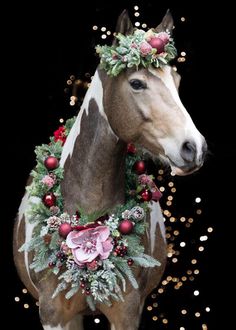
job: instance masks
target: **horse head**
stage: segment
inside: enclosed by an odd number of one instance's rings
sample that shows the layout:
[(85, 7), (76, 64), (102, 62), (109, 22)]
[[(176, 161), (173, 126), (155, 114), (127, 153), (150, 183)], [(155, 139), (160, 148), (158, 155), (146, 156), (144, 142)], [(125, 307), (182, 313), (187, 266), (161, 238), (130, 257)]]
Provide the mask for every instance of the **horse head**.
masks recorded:
[[(161, 156), (168, 160), (174, 173), (178, 175), (185, 175), (194, 172), (202, 166), (207, 147), (204, 137), (200, 133), (195, 126), (189, 114), (180, 99), (178, 91), (180, 80), (180, 75), (169, 65), (165, 65), (156, 69), (154, 66), (142, 67), (138, 69), (133, 67), (122, 71), (117, 77), (111, 77), (106, 75), (104, 93), (103, 105), (110, 124), (116, 135), (122, 140), (126, 142), (131, 142), (139, 144), (153, 154)], [(126, 11), (124, 11), (119, 18), (116, 31), (126, 35), (132, 34), (134, 29)], [(155, 32), (165, 32), (172, 33), (173, 25), (173, 20), (170, 12), (167, 12), (162, 21), (156, 28)]]

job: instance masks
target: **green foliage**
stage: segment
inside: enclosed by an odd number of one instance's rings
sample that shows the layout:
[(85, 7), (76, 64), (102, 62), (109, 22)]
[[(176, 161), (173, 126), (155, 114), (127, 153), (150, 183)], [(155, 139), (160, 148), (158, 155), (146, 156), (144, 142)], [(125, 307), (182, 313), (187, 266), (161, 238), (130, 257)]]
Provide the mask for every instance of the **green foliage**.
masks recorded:
[(112, 47), (106, 45), (102, 46), (98, 45), (96, 48), (96, 51), (99, 55), (101, 59), (101, 67), (106, 71), (108, 75), (117, 76), (120, 72), (126, 68), (130, 68), (135, 67), (137, 70), (141, 65), (145, 68), (151, 65), (157, 68), (167, 64), (171, 60), (176, 57), (177, 53), (176, 49), (173, 42), (173, 38), (167, 37), (169, 39), (165, 43), (164, 51), (160, 53), (157, 53), (157, 49), (152, 47), (149, 43), (151, 37), (161, 38), (161, 33), (155, 33), (154, 30), (149, 30), (148, 32), (138, 29), (134, 30), (134, 34), (126, 36), (119, 33), (116, 37), (118, 40), (119, 46), (110, 46)]

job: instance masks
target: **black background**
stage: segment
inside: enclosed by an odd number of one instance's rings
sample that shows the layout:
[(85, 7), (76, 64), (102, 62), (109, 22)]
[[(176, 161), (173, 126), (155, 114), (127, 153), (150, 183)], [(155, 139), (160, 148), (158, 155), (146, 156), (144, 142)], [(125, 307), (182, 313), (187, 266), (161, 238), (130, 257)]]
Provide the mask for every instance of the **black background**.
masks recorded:
[[(233, 70), (234, 62), (234, 54), (231, 48), (234, 41), (232, 30), (233, 23), (230, 6), (225, 3), (206, 8), (203, 2), (161, 2), (151, 1), (105, 1), (85, 2), (73, 1), (45, 4), (40, 1), (25, 5), (10, 5), (3, 13), (6, 19), (2, 32), (1, 62), (3, 87), (1, 120), (2, 126), (1, 143), (3, 148), (2, 157), (3, 168), (1, 175), (3, 184), (2, 209), (2, 260), (1, 269), (5, 276), (2, 287), (4, 305), (11, 315), (7, 320), (9, 329), (16, 325), (25, 329), (40, 329), (35, 307), (26, 311), (23, 306), (14, 302), (14, 297), (19, 295), (23, 287), (16, 274), (12, 259), (12, 230), (15, 216), (23, 194), (26, 180), (31, 169), (34, 165), (34, 146), (45, 142), (56, 128), (60, 117), (67, 118), (74, 114), (68, 105), (68, 97), (65, 93), (66, 81), (71, 74), (83, 78), (86, 72), (93, 73), (98, 63), (94, 50), (96, 44), (101, 43), (100, 34), (91, 30), (93, 25), (105, 26), (114, 32), (116, 19), (124, 8), (128, 9), (134, 23), (133, 6), (137, 4), (140, 8), (141, 20), (152, 26), (158, 25), (167, 8), (170, 8), (176, 23), (175, 38), (177, 49), (187, 51), (187, 63), (177, 65), (182, 77), (180, 92), (181, 98), (197, 126), (207, 140), (210, 152), (204, 167), (195, 175), (179, 179), (179, 192), (184, 198), (191, 192), (195, 191), (203, 197), (204, 220), (203, 226), (210, 225), (214, 227), (214, 233), (208, 245), (206, 256), (203, 260), (203, 275), (199, 283), (207, 301), (212, 307), (212, 311), (208, 317), (209, 329), (228, 329), (226, 323), (230, 317), (227, 302), (232, 290), (234, 254), (232, 242), (235, 238), (234, 229), (234, 201), (235, 197), (234, 172), (235, 145), (233, 112), (234, 108), (232, 87), (234, 78)], [(187, 330), (201, 329), (194, 319)], [(155, 324), (147, 321), (142, 329), (154, 329)], [(186, 23), (179, 21), (182, 16), (186, 17)], [(169, 298), (179, 304), (178, 298)], [(144, 321), (149, 318), (144, 313)], [(176, 324), (172, 329), (179, 329)], [(27, 302), (32, 301), (27, 297)]]

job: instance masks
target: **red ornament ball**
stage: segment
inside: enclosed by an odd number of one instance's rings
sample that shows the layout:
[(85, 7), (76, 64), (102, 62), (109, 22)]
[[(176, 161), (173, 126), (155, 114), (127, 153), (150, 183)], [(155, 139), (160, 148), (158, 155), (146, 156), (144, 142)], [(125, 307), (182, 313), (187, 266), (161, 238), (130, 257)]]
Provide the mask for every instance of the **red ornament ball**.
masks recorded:
[(131, 155), (134, 155), (137, 151), (135, 145), (131, 143), (128, 143), (127, 148), (127, 153)]
[(149, 42), (149, 44), (153, 47), (151, 48), (155, 48), (157, 49), (157, 53), (159, 54), (163, 52), (164, 52), (165, 43), (161, 38), (157, 37), (153, 37)]
[(147, 189), (142, 189), (144, 190), (140, 191), (139, 195), (141, 196), (141, 200), (144, 202), (146, 201), (150, 201), (152, 198), (152, 192)]
[(138, 161), (137, 160), (134, 164), (134, 168), (133, 166), (135, 173), (136, 171), (136, 174), (140, 175), (145, 173), (146, 169), (146, 166), (145, 161), (141, 160)]
[(127, 261), (128, 265), (131, 266), (133, 265), (134, 261), (132, 258), (129, 258)]
[(132, 231), (134, 226), (132, 222), (132, 221), (129, 220), (129, 219), (125, 219), (121, 221), (118, 230), (119, 228), (120, 233), (123, 234), (130, 234)]
[(72, 231), (72, 228), (70, 224), (65, 222), (66, 223), (62, 223), (59, 227), (58, 232), (59, 230), (59, 235), (64, 238), (66, 238), (68, 234)]
[(55, 193), (49, 192), (47, 193), (43, 196), (42, 200), (45, 206), (49, 208), (53, 206), (55, 206), (56, 202), (56, 196), (53, 194)]
[(45, 159), (44, 163), (45, 167), (49, 170), (53, 170), (57, 168), (59, 166), (59, 162), (57, 158), (53, 156), (49, 156)]

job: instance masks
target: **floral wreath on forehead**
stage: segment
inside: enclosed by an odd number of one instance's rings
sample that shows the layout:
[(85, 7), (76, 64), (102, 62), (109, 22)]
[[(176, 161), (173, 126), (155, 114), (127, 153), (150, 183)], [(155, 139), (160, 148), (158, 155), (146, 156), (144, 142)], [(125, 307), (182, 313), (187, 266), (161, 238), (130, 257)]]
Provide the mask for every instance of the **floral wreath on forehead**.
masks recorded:
[[(59, 164), (63, 147), (76, 118), (72, 118), (59, 128), (50, 139), (49, 143), (36, 147), (36, 154), (37, 164), (31, 175), (33, 179), (32, 184), (27, 188), (31, 202), (26, 212), (27, 220), (34, 224), (34, 229), (32, 239), (21, 247), (20, 251), (34, 251), (34, 258), (30, 268), (37, 272), (46, 271), (46, 275), (52, 273), (58, 277), (58, 285), (53, 294), (53, 298), (62, 291), (68, 300), (79, 290), (86, 296), (87, 302), (91, 309), (95, 310), (96, 303), (112, 304), (112, 300), (124, 301), (122, 292), (126, 292), (126, 284), (127, 278), (134, 288), (138, 289), (138, 283), (135, 277), (134, 272), (137, 266), (146, 267), (160, 266), (160, 262), (151, 256), (146, 254), (143, 242), (143, 237), (148, 226), (147, 215), (151, 204), (159, 201), (162, 195), (156, 185), (154, 176), (148, 173), (144, 153), (132, 144), (127, 144), (125, 187), (125, 204), (119, 205), (114, 209), (87, 215), (79, 206), (75, 214), (69, 215), (64, 208), (64, 203), (60, 185), (63, 178), (64, 169)], [(177, 53), (170, 35), (166, 32), (157, 33), (153, 30), (145, 31), (136, 29), (133, 35), (125, 36), (119, 33), (116, 37), (119, 41), (119, 46), (97, 46), (96, 49), (101, 58), (101, 65), (106, 71), (108, 75), (117, 76), (123, 69), (127, 68), (152, 65), (157, 68), (167, 64)]]
[(105, 45), (103, 46), (97, 45), (96, 50), (101, 59), (100, 63), (102, 68), (111, 76), (117, 76), (123, 69), (129, 68), (142, 66), (145, 68), (151, 65), (157, 68), (162, 67), (167, 64), (176, 57), (177, 51), (174, 45), (173, 39), (169, 32), (162, 32), (156, 33), (154, 29), (150, 29), (146, 32), (140, 29), (136, 29), (132, 35), (128, 35), (126, 36), (120, 33), (115, 36), (118, 40), (118, 46), (109, 46)]

